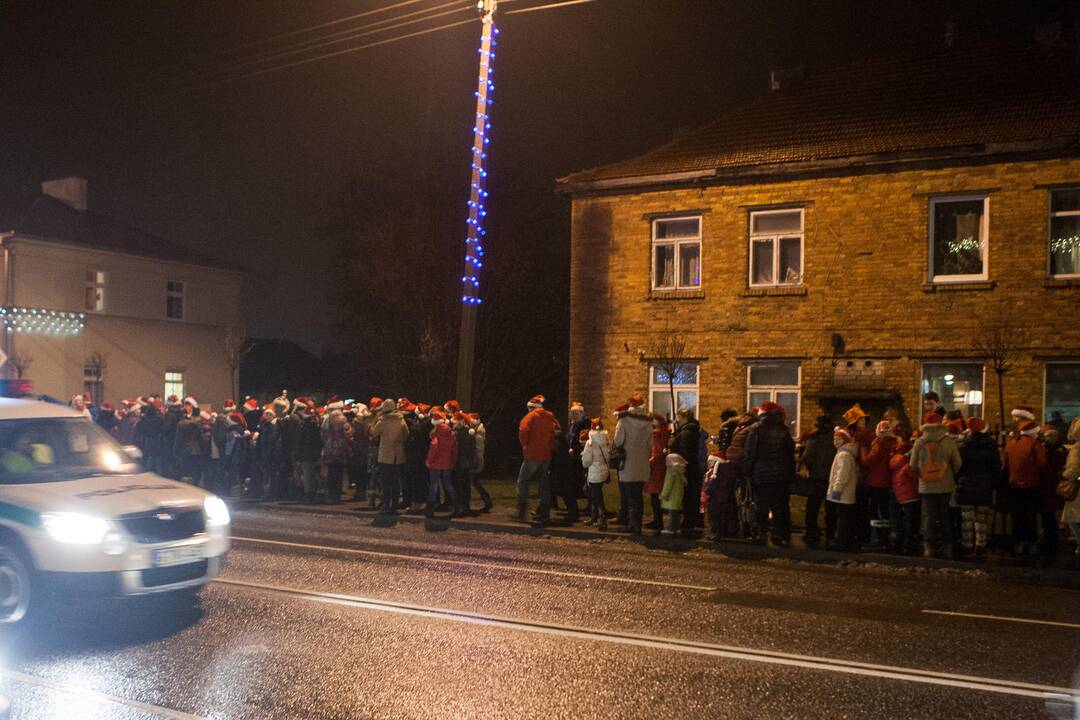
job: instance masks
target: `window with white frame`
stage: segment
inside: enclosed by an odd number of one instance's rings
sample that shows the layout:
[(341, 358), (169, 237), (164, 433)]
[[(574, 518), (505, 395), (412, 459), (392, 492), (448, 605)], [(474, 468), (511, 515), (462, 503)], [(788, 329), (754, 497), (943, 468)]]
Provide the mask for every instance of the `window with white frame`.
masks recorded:
[(100, 406), (104, 399), (104, 382), (103, 375), (104, 365), (98, 361), (91, 360), (84, 364), (84, 371), (83, 394), (89, 396), (91, 402), (96, 406)]
[(801, 370), (799, 361), (762, 361), (749, 363), (747, 370), (747, 408), (757, 407), (767, 401), (775, 402), (785, 409), (788, 428), (795, 435), (799, 426)]
[(652, 225), (652, 290), (670, 290), (699, 289), (701, 285), (701, 216), (655, 219)]
[(935, 282), (956, 282), (986, 280), (988, 276), (988, 198), (984, 196), (955, 196), (930, 199), (930, 281)]
[(171, 395), (181, 399), (185, 397), (184, 376), (184, 372), (177, 370), (166, 370), (164, 374), (164, 393), (163, 397), (168, 399)]
[(653, 412), (671, 419), (673, 415), (672, 410), (672, 393), (673, 391), (677, 410), (690, 409), (697, 417), (699, 392), (698, 367), (697, 363), (681, 363), (673, 367), (674, 372), (669, 373), (668, 370), (655, 365), (650, 365), (650, 407)]
[(185, 287), (183, 282), (169, 280), (166, 284), (166, 316), (168, 319), (181, 320), (184, 318), (184, 295)]
[(1044, 420), (1049, 423), (1068, 426), (1075, 418), (1080, 417), (1080, 362), (1073, 361), (1069, 362), (1047, 362), (1045, 368), (1044, 403)]
[(85, 289), (84, 308), (86, 311), (97, 312), (104, 311), (105, 307), (105, 285), (106, 277), (104, 272), (99, 270), (88, 269), (85, 274)]
[(1051, 191), (1050, 199), (1049, 274), (1055, 277), (1080, 277), (1080, 188)]
[(750, 272), (749, 283), (751, 287), (762, 287), (788, 285), (798, 285), (802, 283), (803, 254), (803, 209), (783, 209), (755, 211), (750, 212)]

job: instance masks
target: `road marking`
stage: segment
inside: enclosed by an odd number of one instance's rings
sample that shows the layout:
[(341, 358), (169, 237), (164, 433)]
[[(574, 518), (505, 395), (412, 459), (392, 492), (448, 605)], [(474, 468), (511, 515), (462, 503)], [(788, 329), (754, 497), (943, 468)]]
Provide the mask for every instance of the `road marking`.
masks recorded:
[(261, 591), (296, 596), (314, 601), (387, 612), (578, 639), (603, 642), (825, 671), (976, 690), (1026, 697), (1080, 702), (1080, 690), (1069, 688), (1019, 682), (1002, 679), (929, 671), (917, 669), (779, 652), (588, 628), (387, 601), (343, 594), (328, 593), (217, 578), (215, 583)]
[(983, 614), (923, 609), (921, 613), (928, 614), (991, 620), (1030, 624), (1035, 624), (1080, 629), (1080, 624), (1074, 623), (1041, 620), (1035, 619)]
[(328, 551), (377, 557), (462, 566), (467, 566), (519, 572), (623, 583), (712, 592), (719, 588), (714, 587), (621, 577), (533, 568), (485, 562), (457, 560), (420, 555), (415, 555), (311, 544), (237, 536), (232, 536), (234, 541)]
[(8, 679), (21, 683), (36, 686), (77, 696), (77, 697), (102, 703), (109, 703), (123, 706), (139, 710), (167, 720), (205, 720), (200, 716), (194, 715), (175, 710), (138, 701), (111, 695), (97, 691), (11, 670), (2, 670), (0, 675)]

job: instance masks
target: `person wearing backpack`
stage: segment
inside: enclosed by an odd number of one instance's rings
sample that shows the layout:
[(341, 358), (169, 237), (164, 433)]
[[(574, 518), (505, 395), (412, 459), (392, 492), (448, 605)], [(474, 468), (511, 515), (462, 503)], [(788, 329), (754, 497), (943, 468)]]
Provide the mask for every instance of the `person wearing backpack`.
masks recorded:
[(957, 481), (956, 502), (960, 507), (962, 517), (961, 532), (961, 541), (964, 552), (980, 557), (986, 550), (993, 503), (994, 486), (1000, 474), (1001, 464), (1000, 453), (994, 438), (986, 432), (986, 422), (981, 418), (971, 418), (968, 422), (968, 437), (961, 449), (962, 467)]
[(1017, 424), (1017, 432), (1007, 440), (1004, 452), (1004, 464), (1008, 472), (1009, 493), (1013, 516), (1014, 550), (1017, 555), (1029, 554), (1038, 555), (1036, 518), (1039, 506), (1041, 479), (1047, 465), (1046, 451), (1042, 443), (1038, 440), (1039, 426), (1034, 419), (1034, 411), (1027, 407), (1013, 409), (1012, 414)]
[(607, 515), (604, 502), (603, 485), (610, 480), (610, 469), (609, 461), (611, 448), (608, 433), (604, 430), (602, 420), (598, 417), (591, 420), (591, 428), (581, 454), (581, 464), (586, 471), (586, 483), (590, 501), (590, 519), (586, 521), (586, 525), (596, 525), (600, 531), (607, 531)]
[(949, 515), (949, 505), (955, 486), (955, 474), (959, 471), (962, 461), (957, 443), (948, 434), (939, 413), (933, 411), (923, 414), (922, 434), (912, 448), (910, 465), (919, 475), (919, 490), (922, 501), (922, 529), (924, 544), (924, 557), (932, 558), (943, 552), (949, 559), (954, 555), (951, 523)]

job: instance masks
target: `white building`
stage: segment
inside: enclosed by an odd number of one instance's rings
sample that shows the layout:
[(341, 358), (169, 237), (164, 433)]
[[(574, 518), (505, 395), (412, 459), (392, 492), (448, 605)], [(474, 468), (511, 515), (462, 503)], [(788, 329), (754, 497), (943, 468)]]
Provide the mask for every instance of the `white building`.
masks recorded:
[(79, 177), (42, 182), (42, 194), (11, 200), (0, 207), (2, 308), (3, 348), (9, 359), (3, 370), (7, 378), (23, 377), (32, 381), (33, 391), (65, 400), (78, 393), (89, 392), (97, 403), (155, 393), (193, 395), (215, 405), (233, 394), (234, 379), (226, 358), (226, 345), (243, 334), (240, 303), (245, 271), (168, 242), (87, 209), (87, 182)]

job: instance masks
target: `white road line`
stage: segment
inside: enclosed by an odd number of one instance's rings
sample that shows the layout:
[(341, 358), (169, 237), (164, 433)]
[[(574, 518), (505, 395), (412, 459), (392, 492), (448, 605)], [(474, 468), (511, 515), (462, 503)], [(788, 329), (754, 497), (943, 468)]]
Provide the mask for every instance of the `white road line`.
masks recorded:
[(205, 720), (202, 717), (167, 708), (107, 694), (57, 681), (11, 670), (2, 670), (0, 675), (8, 679), (18, 682), (68, 694), (84, 699), (101, 703), (110, 703), (136, 709), (167, 720)]
[(350, 554), (441, 564), (476, 567), (517, 572), (548, 575), (613, 582), (664, 587), (708, 592), (717, 591), (715, 587), (612, 576), (552, 570), (485, 562), (457, 560), (420, 555), (415, 555), (311, 544), (237, 536), (232, 536), (234, 541), (329, 551)]
[(928, 614), (970, 618), (1010, 622), (1053, 626), (1080, 629), (1080, 623), (1072, 623), (1006, 616), (983, 614), (923, 609), (921, 613)]
[(1080, 702), (1080, 690), (1069, 688), (958, 674), (936, 672), (917, 669), (778, 652), (587, 628), (482, 614), (450, 609), (422, 606), (333, 593), (327, 593), (218, 578), (213, 582), (244, 588), (302, 597), (309, 600), (380, 611), (578, 639), (595, 641), (810, 669), (991, 692), (1026, 697)]

